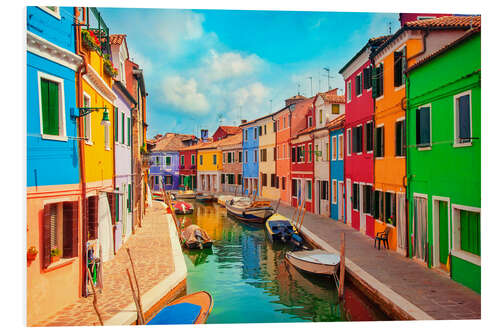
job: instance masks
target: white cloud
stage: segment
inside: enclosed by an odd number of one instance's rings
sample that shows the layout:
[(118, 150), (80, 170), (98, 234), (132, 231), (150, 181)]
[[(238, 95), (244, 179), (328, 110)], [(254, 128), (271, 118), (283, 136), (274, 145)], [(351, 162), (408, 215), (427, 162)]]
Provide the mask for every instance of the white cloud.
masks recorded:
[(166, 102), (175, 106), (189, 113), (200, 114), (206, 113), (209, 109), (209, 104), (205, 95), (198, 90), (198, 83), (194, 78), (186, 79), (179, 76), (172, 76), (165, 79), (163, 86), (163, 92), (165, 95)]
[(203, 66), (200, 70), (202, 75), (208, 82), (221, 80), (250, 74), (256, 71), (262, 63), (262, 60), (257, 55), (253, 54), (246, 56), (236, 52), (219, 53), (215, 50), (211, 49), (208, 56), (203, 59)]
[(138, 64), (143, 70), (146, 77), (149, 74), (153, 74), (153, 64), (151, 60), (147, 57), (140, 53), (134, 50), (129, 50), (129, 52), (131, 60)]

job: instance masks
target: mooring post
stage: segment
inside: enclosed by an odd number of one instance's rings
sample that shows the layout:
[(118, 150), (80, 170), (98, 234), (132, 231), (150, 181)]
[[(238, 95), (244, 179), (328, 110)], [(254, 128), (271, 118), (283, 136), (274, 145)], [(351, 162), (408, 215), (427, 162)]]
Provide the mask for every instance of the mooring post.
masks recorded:
[(344, 289), (345, 269), (345, 234), (343, 231), (341, 234), (341, 239), (340, 260), (340, 271), (339, 292), (339, 298), (343, 299), (344, 293)]

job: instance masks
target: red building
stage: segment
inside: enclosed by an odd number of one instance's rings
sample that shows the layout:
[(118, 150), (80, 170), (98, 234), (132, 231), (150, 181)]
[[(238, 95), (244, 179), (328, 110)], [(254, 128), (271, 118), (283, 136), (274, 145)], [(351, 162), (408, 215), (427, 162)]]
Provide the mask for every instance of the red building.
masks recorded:
[[(292, 181), (291, 192), (291, 204), (295, 207), (305, 199), (306, 201), (305, 206), (307, 211), (314, 212), (314, 159), (314, 139), (313, 132), (315, 128), (314, 123), (314, 119), (312, 105), (312, 98), (307, 100), (296, 105), (292, 118), (292, 134), (290, 143), (291, 149), (291, 157), (290, 161), (291, 165), (291, 176)], [(300, 125), (302, 128), (297, 130)]]
[[(190, 147), (188, 147), (182, 150), (179, 150), (179, 173), (180, 177), (179, 186), (181, 189), (190, 190), (196, 189), (197, 185), (196, 182), (196, 178), (197, 171), (196, 167), (197, 157), (197, 150)], [(194, 135), (190, 143), (189, 141), (189, 145), (192, 146), (198, 141)]]
[(391, 36), (384, 36), (377, 38), (373, 38), (338, 72), (344, 77), (346, 102), (345, 107), (345, 142), (344, 146), (345, 156), (344, 173), (346, 193), (346, 222), (354, 228), (361, 231), (374, 238), (374, 220), (372, 216), (372, 190), (374, 182), (373, 136), (374, 130), (374, 105), (372, 97), (372, 70), (369, 56), (372, 49), (377, 47)]
[(452, 16), (452, 14), (441, 14), (421, 13), (400, 13), (399, 16), (399, 20), (402, 28), (404, 24), (410, 21), (414, 21), (418, 20), (429, 19), (438, 18), (444, 16)]
[(237, 126), (219, 126), (217, 130), (214, 133), (212, 137), (214, 141), (218, 141), (232, 135), (235, 135), (241, 133), (241, 128)]

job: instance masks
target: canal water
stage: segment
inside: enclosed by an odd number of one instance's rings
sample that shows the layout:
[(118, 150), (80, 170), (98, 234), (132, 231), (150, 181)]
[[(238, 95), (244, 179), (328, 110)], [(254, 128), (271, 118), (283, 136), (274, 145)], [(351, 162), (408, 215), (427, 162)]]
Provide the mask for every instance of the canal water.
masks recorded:
[(210, 292), (214, 300), (214, 308), (206, 323), (262, 323), (285, 322), (388, 320), (386, 316), (363, 296), (360, 291), (347, 284), (345, 291), (345, 301), (339, 302), (332, 278), (319, 278), (300, 272), (285, 262), (284, 255), (287, 249), (282, 246), (273, 245), (266, 236), (265, 227), (244, 224), (226, 215), (226, 209), (215, 203), (207, 204), (191, 201), (195, 209), (192, 215), (178, 216), (179, 221), (185, 226), (196, 224), (205, 229), (214, 241), (213, 249), (197, 250), (183, 250), (188, 271), (187, 284), (187, 294), (203, 290)]

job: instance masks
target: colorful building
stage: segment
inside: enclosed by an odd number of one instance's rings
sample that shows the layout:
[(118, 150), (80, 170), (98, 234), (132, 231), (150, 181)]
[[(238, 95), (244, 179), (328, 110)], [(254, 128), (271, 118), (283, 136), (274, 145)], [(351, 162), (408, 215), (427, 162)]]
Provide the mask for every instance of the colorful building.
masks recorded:
[[(197, 188), (196, 179), (196, 171), (197, 151), (193, 149), (183, 148), (186, 150), (179, 150), (179, 157), (180, 163), (179, 168), (180, 182), (179, 189), (189, 190), (193, 190)], [(195, 142), (198, 143), (197, 139)]]
[(78, 111), (76, 93), (76, 72), (83, 62), (82, 58), (76, 52), (73, 7), (42, 7), (27, 6), (27, 140), (27, 234), (26, 243), (28, 251), (35, 254), (27, 263), (27, 283), (26, 287), (27, 305), (27, 325), (31, 326), (41, 321), (77, 300), (81, 294), (82, 286), (81, 265), (86, 261), (82, 256), (82, 211), (81, 180), (79, 164), (80, 160), (77, 120)]
[(343, 114), (327, 123), (327, 127), (329, 131), (330, 145), (330, 164), (329, 171), (331, 192), (330, 193), (330, 218), (344, 222), (345, 218), (346, 203), (345, 196), (344, 175), (345, 171), (344, 166), (344, 147), (345, 149), (344, 138), (345, 114)]
[(341, 137), (346, 146), (345, 165), (345, 183), (341, 183), (344, 188), (341, 194), (346, 196), (346, 210), (345, 219), (347, 224), (373, 238), (375, 234), (375, 224), (372, 209), (374, 175), (373, 142), (374, 124), (373, 120), (374, 106), (372, 95), (372, 69), (369, 57), (371, 52), (391, 36), (384, 36), (370, 39), (365, 45), (339, 72), (345, 80), (346, 102), (345, 111), (345, 130), (348, 135)]
[(276, 139), (275, 143), (276, 147), (277, 157), (275, 164), (277, 181), (279, 185), (280, 197), (280, 201), (291, 205), (291, 198), (290, 159), (290, 123), (291, 115), (290, 104), (278, 111), (273, 115), (273, 119), (276, 125)]
[(433, 19), (421, 20), (408, 22), (370, 55), (373, 68), (372, 81), (372, 94), (375, 99), (374, 122), (374, 152), (375, 156), (374, 179), (374, 203), (375, 233), (382, 231), (388, 226), (391, 230), (389, 234), (389, 247), (402, 253), (407, 253), (406, 192), (406, 158), (405, 135), (406, 129), (404, 104), (406, 96), (404, 72), (407, 66), (411, 66), (421, 59), (435, 52), (447, 44), (463, 35), (469, 28), (478, 26), (480, 22), (480, 17), (468, 17), (449, 16)]
[(243, 190), (242, 186), (243, 182), (242, 167), (242, 133), (238, 127), (239, 133), (224, 138), (217, 141), (219, 150), (221, 151), (222, 157), (221, 186), (221, 192), (241, 194)]
[(262, 194), (259, 191), (259, 140), (259, 126), (253, 121), (251, 122), (246, 122), (240, 125), (243, 136), (242, 146), (243, 152), (243, 177), (244, 193), (250, 195), (256, 194), (258, 196)]
[(115, 249), (117, 250), (121, 245), (132, 233), (132, 157), (131, 148), (132, 144), (131, 125), (131, 110), (136, 107), (137, 102), (127, 89), (126, 84), (125, 60), (129, 58), (126, 35), (110, 35), (111, 57), (112, 61), (117, 64), (118, 74), (114, 81), (112, 88), (117, 97), (114, 112), (114, 138), (115, 160), (115, 189), (117, 193), (115, 232)]
[(312, 132), (314, 137), (314, 143), (313, 147), (315, 152), (314, 160), (314, 186), (315, 200), (313, 205), (315, 214), (326, 216), (330, 216), (330, 139), (329, 130), (326, 124), (345, 113), (345, 101), (344, 96), (337, 95), (337, 88), (327, 92), (317, 94), (313, 101), (313, 114), (311, 118), (306, 120), (311, 123), (311, 125), (317, 128)]
[(197, 164), (197, 182), (199, 191), (208, 192), (219, 192), (221, 189), (222, 157), (222, 151), (217, 149), (217, 142), (203, 142), (191, 147), (197, 150), (198, 159)]
[(219, 126), (212, 136), (213, 141), (218, 141), (232, 135), (237, 135), (235, 134), (241, 133), (241, 129), (237, 126)]
[(262, 128), (261, 132), (262, 134), (259, 139), (259, 149), (260, 153), (259, 170), (261, 180), (260, 191), (262, 197), (273, 200), (278, 200), (280, 197), (280, 180), (277, 174), (276, 166), (277, 160), (276, 131), (276, 124), (273, 118), (274, 114), (271, 114), (262, 118), (259, 122)]
[(476, 291), (481, 293), (481, 43), (480, 28), (470, 29), (466, 34), (429, 56), (417, 62), (408, 69), (406, 82), (408, 115), (407, 121), (408, 167), (407, 173), (409, 213), (410, 256), (426, 262), (428, 266), (450, 272), (450, 277)]

